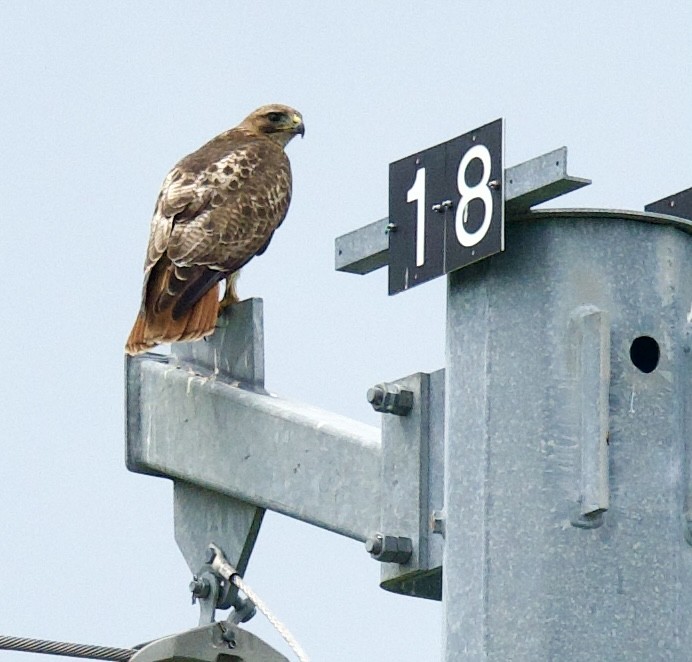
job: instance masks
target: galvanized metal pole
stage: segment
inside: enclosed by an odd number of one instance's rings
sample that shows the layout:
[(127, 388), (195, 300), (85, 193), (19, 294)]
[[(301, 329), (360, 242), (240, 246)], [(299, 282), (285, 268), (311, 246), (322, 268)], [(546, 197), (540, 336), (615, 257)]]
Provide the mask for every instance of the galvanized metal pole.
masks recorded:
[(444, 660), (456, 661), (557, 660), (583, 661), (688, 660), (692, 654), (692, 549), (685, 539), (689, 497), (689, 465), (692, 424), (692, 223), (659, 224), (661, 217), (626, 212), (546, 211), (507, 226), (506, 253), (448, 276), (445, 442)]
[[(523, 660), (616, 661), (691, 659), (692, 487), (692, 221), (663, 214), (597, 210), (528, 211), (530, 206), (589, 183), (567, 175), (564, 148), (506, 171), (505, 203), (512, 220), (507, 227), (506, 252), (449, 275), (446, 369), (429, 375), (418, 374), (372, 388), (371, 403), (386, 414), (381, 431), (335, 415), (267, 394), (262, 388), (261, 305), (249, 301), (235, 308), (230, 322), (208, 343), (180, 347), (172, 359), (145, 357), (128, 361), (128, 468), (171, 478), (176, 481), (176, 537), (193, 572), (210, 537), (226, 539), (227, 556), (246, 564), (265, 507), (362, 541), (382, 565), (382, 587), (401, 593), (444, 601), (444, 658), (446, 662)], [(386, 219), (336, 240), (337, 269), (364, 274), (387, 264)], [(665, 211), (688, 198), (679, 194), (661, 202)], [(393, 402), (406, 391), (408, 406)]]

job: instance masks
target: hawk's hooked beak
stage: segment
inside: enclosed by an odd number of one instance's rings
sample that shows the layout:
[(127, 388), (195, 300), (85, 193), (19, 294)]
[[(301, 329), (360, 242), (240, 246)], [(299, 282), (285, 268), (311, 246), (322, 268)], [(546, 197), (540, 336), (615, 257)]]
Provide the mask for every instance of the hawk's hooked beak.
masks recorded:
[(292, 130), (293, 133), (301, 135), (301, 137), (304, 137), (305, 131), (305, 126), (301, 117), (297, 115), (293, 115), (292, 119), (294, 126)]

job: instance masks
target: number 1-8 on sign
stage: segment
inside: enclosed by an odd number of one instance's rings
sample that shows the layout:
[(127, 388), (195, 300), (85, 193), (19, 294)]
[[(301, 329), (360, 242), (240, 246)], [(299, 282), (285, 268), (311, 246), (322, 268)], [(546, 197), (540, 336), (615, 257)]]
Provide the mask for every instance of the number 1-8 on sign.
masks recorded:
[(503, 133), (500, 119), (449, 141), (390, 164), (389, 217), (390, 224), (389, 247), (389, 293), (394, 294), (504, 250)]

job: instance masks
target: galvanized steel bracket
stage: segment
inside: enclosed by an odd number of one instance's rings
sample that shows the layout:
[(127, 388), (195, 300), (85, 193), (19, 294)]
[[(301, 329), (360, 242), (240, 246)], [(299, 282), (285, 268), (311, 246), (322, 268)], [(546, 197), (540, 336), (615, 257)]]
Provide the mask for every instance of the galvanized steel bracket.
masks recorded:
[(203, 565), (208, 542), (217, 541), (231, 563), (243, 573), (265, 507), (364, 542), (379, 523), (380, 434), (377, 428), (314, 407), (268, 394), (256, 374), (264, 374), (261, 358), (261, 300), (249, 300), (231, 307), (220, 320), (221, 328), (207, 340), (175, 348), (175, 355), (170, 358), (150, 355), (127, 360), (127, 465), (133, 471), (175, 479), (176, 539), (193, 574)]
[[(441, 510), (443, 502), (444, 369), (431, 374), (417, 373), (387, 385), (391, 391), (413, 393), (411, 405), (406, 414), (382, 413), (382, 459), (380, 528), (371, 540), (395, 538), (410, 540), (408, 559), (403, 563), (383, 562), (381, 573), (381, 586), (389, 591), (419, 597), (440, 600), (443, 537), (433, 532), (433, 513)], [(380, 561), (383, 555), (372, 555)]]
[(288, 662), (288, 659), (253, 634), (227, 622), (219, 622), (186, 631), (182, 633), (160, 639), (145, 645), (142, 649), (131, 658), (131, 662), (275, 662)]
[(644, 208), (646, 212), (665, 214), (675, 216), (689, 220), (692, 220), (692, 188), (689, 188), (648, 204)]
[[(174, 481), (174, 512), (175, 538), (192, 574), (198, 574), (203, 570), (207, 545), (213, 540), (217, 541), (240, 572), (244, 572), (259, 531), (264, 509), (217, 491), (206, 489), (203, 481), (189, 481), (178, 474), (158, 470), (147, 456), (156, 440), (166, 444), (170, 439), (165, 430), (157, 435), (153, 433), (150, 416), (156, 410), (170, 419), (170, 426), (186, 427), (190, 417), (180, 416), (175, 401), (167, 398), (167, 383), (174, 375), (183, 376), (190, 384), (194, 381), (209, 384), (222, 380), (256, 392), (264, 392), (264, 362), (262, 300), (255, 299), (238, 304), (221, 317), (213, 337), (207, 341), (174, 344), (170, 358), (149, 354), (127, 360), (127, 466), (132, 471), (172, 477)], [(229, 604), (216, 604), (216, 600), (200, 599), (200, 623), (209, 622), (209, 609), (213, 613), (215, 608), (228, 608)], [(181, 449), (183, 456), (198, 456), (203, 452), (203, 439), (198, 444)], [(158, 381), (150, 382), (145, 376), (152, 365), (163, 368)], [(237, 595), (236, 587), (231, 587), (230, 601)]]
[(571, 366), (575, 380), (574, 397), (574, 414), (581, 455), (581, 475), (579, 481), (579, 500), (571, 521), (573, 526), (581, 528), (597, 528), (603, 524), (603, 513), (609, 509), (609, 458), (608, 447), (610, 364), (610, 328), (608, 312), (591, 305), (582, 305), (573, 310), (570, 319)]
[[(233, 306), (221, 321), (221, 328), (208, 341), (174, 346), (174, 355), (168, 359), (153, 355), (127, 360), (127, 460), (130, 470), (174, 478), (175, 537), (192, 573), (198, 576), (205, 566), (207, 544), (216, 540), (232, 564), (244, 573), (266, 507), (363, 542), (380, 530), (409, 542), (390, 557), (405, 563), (384, 563), (381, 586), (397, 592), (439, 599), (442, 537), (432, 531), (432, 512), (442, 510), (444, 371), (429, 375), (420, 373), (381, 387), (392, 397), (382, 397), (382, 432), (352, 420), (268, 394), (263, 387), (261, 301), (252, 300)], [(201, 597), (202, 621), (209, 621), (209, 610), (229, 605), (210, 605)], [(390, 558), (389, 549), (380, 558)]]
[[(562, 147), (505, 170), (505, 200), (507, 220), (520, 216), (534, 206), (589, 185), (591, 180), (571, 176), (567, 174), (567, 147)], [(335, 270), (363, 275), (388, 265), (389, 239), (388, 232), (389, 218), (384, 218), (335, 239)]]

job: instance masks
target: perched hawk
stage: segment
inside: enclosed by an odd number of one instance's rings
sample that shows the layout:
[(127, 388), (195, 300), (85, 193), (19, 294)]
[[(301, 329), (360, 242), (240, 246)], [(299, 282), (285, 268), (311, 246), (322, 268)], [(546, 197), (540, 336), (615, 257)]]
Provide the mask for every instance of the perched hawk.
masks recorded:
[[(291, 196), (291, 169), (284, 148), (296, 134), (304, 135), (304, 125), (300, 113), (284, 105), (268, 105), (254, 111), (236, 127), (219, 135), (193, 153), (182, 159), (168, 174), (162, 186), (153, 215), (145, 265), (141, 308), (125, 347), (127, 353), (133, 355), (165, 342), (199, 339), (213, 332), (220, 308), (236, 302), (235, 281), (239, 269), (253, 257), (265, 251), (275, 231), (286, 216)], [(226, 278), (226, 291), (223, 301), (219, 303), (219, 282)]]

